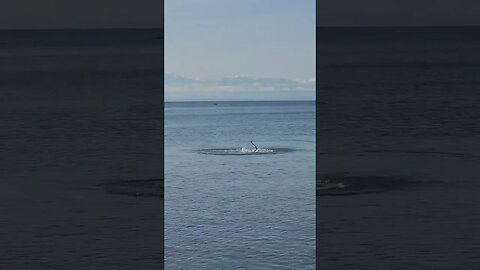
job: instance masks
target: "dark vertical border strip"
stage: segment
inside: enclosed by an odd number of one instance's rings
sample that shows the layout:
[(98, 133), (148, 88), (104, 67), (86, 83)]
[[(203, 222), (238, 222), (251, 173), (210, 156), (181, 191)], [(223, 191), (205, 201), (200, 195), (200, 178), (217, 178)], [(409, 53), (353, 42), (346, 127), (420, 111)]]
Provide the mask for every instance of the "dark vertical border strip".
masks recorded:
[(319, 192), (318, 187), (320, 179), (319, 176), (320, 147), (319, 146), (319, 129), (318, 129), (320, 121), (319, 108), (319, 104), (320, 90), (318, 85), (319, 77), (319, 70), (317, 67), (319, 60), (319, 54), (317, 50), (320, 41), (319, 32), (319, 5), (317, 0), (316, 3), (316, 28), (315, 33), (316, 37), (315, 62), (315, 71), (316, 77), (315, 81), (316, 91), (315, 97), (316, 105), (315, 122), (316, 120), (316, 164), (315, 168), (316, 182), (316, 194), (315, 198), (316, 208), (316, 269), (321, 269), (319, 258), (320, 252), (320, 246), (319, 231), (320, 217)]
[[(316, 196), (315, 200), (316, 206), (316, 269), (321, 269), (318, 258), (319, 258), (320, 250), (319, 228), (320, 228), (320, 213), (319, 190), (318, 188), (320, 179), (319, 165), (320, 159), (320, 147), (319, 140), (320, 142), (319, 133), (319, 122), (320, 117), (319, 112), (319, 108), (320, 104), (319, 100), (320, 94), (320, 90), (317, 82), (316, 85), (316, 114), (315, 112), (316, 120), (316, 155), (315, 153), (316, 159), (316, 167), (315, 165), (316, 173), (315, 171), (316, 179)], [(316, 30), (316, 45), (319, 41), (319, 28), (317, 25)], [(316, 68), (316, 83), (319, 79), (319, 72)], [(316, 64), (319, 59), (318, 52), (316, 52)]]
[(164, 0), (160, 0), (161, 2), (161, 12), (160, 16), (162, 16), (160, 39), (161, 39), (162, 45), (163, 50), (161, 60), (162, 69), (161, 76), (161, 85), (159, 89), (162, 93), (161, 94), (161, 102), (160, 100), (161, 108), (161, 118), (160, 122), (161, 126), (161, 145), (162, 149), (161, 152), (161, 156), (162, 164), (160, 164), (161, 172), (161, 206), (161, 214), (162, 218), (161, 227), (161, 250), (162, 254), (161, 267), (160, 269), (165, 269), (165, 257), (164, 252), (165, 248), (164, 244), (165, 240), (164, 229), (165, 220), (164, 209), (164, 189), (164, 166), (165, 162), (164, 145), (165, 142), (164, 137), (164, 103), (165, 75), (164, 77), (165, 72), (164, 68), (165, 68), (165, 33), (164, 29), (165, 25), (165, 14)]

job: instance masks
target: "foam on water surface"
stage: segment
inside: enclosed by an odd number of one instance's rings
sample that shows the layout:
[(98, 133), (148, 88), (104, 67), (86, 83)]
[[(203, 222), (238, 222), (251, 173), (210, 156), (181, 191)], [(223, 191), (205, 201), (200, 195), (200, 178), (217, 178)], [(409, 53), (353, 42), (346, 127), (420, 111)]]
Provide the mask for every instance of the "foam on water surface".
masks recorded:
[(198, 150), (198, 153), (202, 154), (211, 155), (257, 155), (276, 154), (280, 154), (290, 152), (295, 150), (288, 148), (257, 148), (259, 149), (247, 148), (243, 147), (241, 148), (222, 148), (202, 149)]
[(331, 196), (352, 195), (365, 194), (380, 193), (405, 188), (411, 185), (419, 182), (405, 179), (393, 176), (374, 176), (332, 176), (321, 179), (317, 185), (317, 196)]

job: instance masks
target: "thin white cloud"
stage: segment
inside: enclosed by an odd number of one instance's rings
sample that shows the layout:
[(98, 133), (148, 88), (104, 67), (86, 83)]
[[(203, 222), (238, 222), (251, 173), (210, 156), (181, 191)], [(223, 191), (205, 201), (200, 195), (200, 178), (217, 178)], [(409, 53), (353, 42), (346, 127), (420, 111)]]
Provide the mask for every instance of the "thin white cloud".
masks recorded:
[(165, 73), (165, 94), (166, 100), (263, 100), (311, 100), (315, 98), (315, 80), (310, 79), (304, 80), (294, 80), (279, 78), (264, 78), (244, 76), (227, 77), (218, 79), (203, 80), (190, 78), (171, 73)]

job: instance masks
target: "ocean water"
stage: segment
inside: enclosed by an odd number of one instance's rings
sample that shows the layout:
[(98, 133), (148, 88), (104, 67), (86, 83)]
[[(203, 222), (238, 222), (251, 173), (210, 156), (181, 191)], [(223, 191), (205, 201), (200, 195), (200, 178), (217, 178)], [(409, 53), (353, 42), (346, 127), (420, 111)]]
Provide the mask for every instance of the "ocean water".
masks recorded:
[[(315, 269), (315, 101), (301, 101), (294, 102), (165, 102), (165, 269)], [(257, 152), (251, 141), (259, 148)]]
[(163, 256), (162, 203), (160, 196), (129, 196), (144, 190), (145, 185), (161, 188), (162, 164), (163, 41), (158, 39), (161, 30), (148, 30), (0, 31), (0, 243), (0, 269), (161, 269)]
[(318, 176), (322, 183), (319, 187), (317, 230), (317, 260), (322, 269), (477, 269), (480, 262), (480, 234), (478, 227), (480, 220), (480, 111), (480, 27), (441, 28), (317, 28), (317, 115), (318, 125), (317, 150), (319, 155)]

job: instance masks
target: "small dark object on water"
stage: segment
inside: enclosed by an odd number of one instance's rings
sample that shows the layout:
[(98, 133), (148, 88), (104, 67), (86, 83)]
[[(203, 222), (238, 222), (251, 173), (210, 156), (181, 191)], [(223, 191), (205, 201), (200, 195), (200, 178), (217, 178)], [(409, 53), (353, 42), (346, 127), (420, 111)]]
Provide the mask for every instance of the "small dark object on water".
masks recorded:
[(253, 140), (251, 140), (251, 144), (255, 147), (255, 150), (258, 150), (258, 148), (253, 142)]

